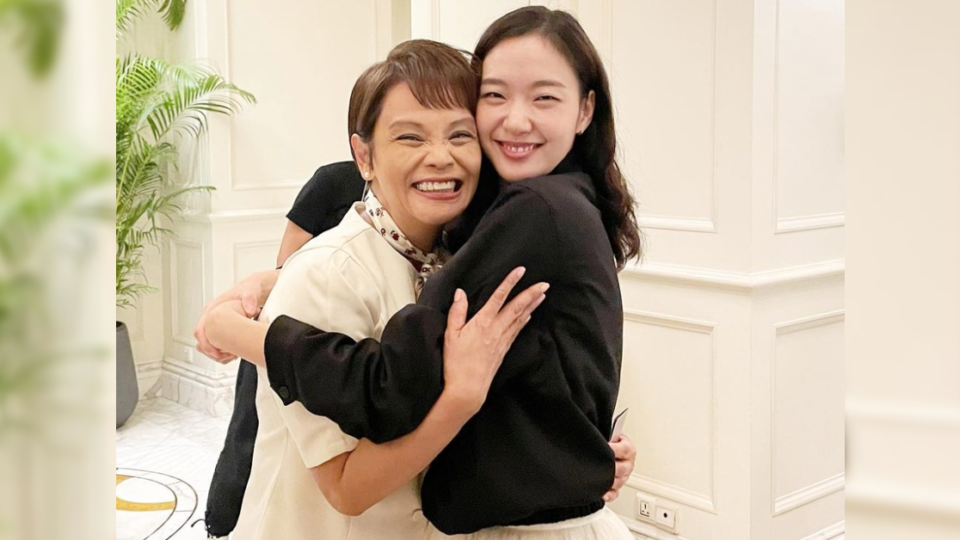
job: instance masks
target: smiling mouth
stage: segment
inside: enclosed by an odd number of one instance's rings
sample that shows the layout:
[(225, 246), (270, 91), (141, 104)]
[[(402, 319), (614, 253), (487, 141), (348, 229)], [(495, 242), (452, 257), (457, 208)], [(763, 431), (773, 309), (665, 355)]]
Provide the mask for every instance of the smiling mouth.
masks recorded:
[(522, 159), (529, 155), (543, 144), (541, 143), (518, 143), (497, 141), (502, 151), (507, 157), (515, 159)]
[(418, 191), (424, 193), (445, 193), (449, 194), (458, 192), (462, 186), (462, 182), (458, 180), (452, 180), (432, 181), (425, 181), (416, 183), (412, 186)]

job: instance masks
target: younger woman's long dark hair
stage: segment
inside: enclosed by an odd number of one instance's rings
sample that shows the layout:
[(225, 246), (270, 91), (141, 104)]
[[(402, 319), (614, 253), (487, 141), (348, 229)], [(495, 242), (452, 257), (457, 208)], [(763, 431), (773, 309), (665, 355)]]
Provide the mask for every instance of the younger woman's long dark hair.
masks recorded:
[(591, 90), (595, 93), (595, 109), (592, 121), (583, 134), (576, 137), (573, 148), (579, 164), (594, 181), (603, 223), (613, 250), (618, 268), (622, 269), (629, 260), (642, 255), (642, 240), (635, 213), (635, 201), (616, 161), (616, 137), (612, 102), (607, 75), (599, 55), (578, 21), (570, 14), (540, 6), (532, 6), (514, 10), (494, 22), (482, 35), (475, 50), (475, 68), (482, 67), (483, 60), (495, 46), (504, 40), (535, 33), (543, 37), (564, 56), (577, 75), (582, 97), (586, 97)]

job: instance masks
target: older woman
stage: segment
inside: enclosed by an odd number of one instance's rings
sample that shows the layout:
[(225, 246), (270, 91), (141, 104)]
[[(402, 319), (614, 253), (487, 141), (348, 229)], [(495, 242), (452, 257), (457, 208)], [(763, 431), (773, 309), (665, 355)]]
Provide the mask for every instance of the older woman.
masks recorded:
[[(350, 103), (351, 149), (369, 187), (362, 203), (356, 203), (338, 226), (314, 239), (288, 259), (260, 318), (267, 322), (284, 315), (341, 332), (354, 339), (379, 338), (392, 314), (416, 300), (416, 292), (444, 256), (434, 247), (442, 226), (464, 211), (476, 190), (481, 159), (474, 118), (477, 81), (465, 58), (455, 50), (435, 42), (415, 41), (398, 46), (385, 61), (370, 67), (355, 84)], [(257, 389), (257, 410), (260, 420), (251, 476), (234, 536), (235, 540), (268, 538), (379, 539), (422, 539), (430, 529), (420, 510), (418, 476), (480, 406), (504, 351), (543, 296), (542, 284), (527, 291), (498, 316), (499, 302), (493, 302), (481, 320), (504, 328), (504, 343), (494, 349), (479, 347), (469, 328), (450, 339), (443, 374), (447, 386), (416, 431), (382, 446), (347, 435), (330, 419), (308, 413), (300, 404), (285, 406), (265, 383)], [(523, 272), (515, 272), (497, 298), (504, 299)], [(406, 133), (414, 128), (421, 139), (413, 145)], [(462, 317), (453, 316), (450, 325), (464, 327)], [(266, 373), (260, 369), (259, 380), (266, 381)]]

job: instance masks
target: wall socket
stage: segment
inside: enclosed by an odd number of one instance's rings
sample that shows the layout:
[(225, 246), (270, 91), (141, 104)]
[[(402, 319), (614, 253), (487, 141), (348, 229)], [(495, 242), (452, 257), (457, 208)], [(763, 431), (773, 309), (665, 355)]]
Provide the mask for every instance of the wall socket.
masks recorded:
[(639, 492), (636, 497), (636, 515), (638, 520), (649, 523), (675, 534), (679, 534), (678, 521), (679, 523), (679, 508), (677, 504), (645, 493)]

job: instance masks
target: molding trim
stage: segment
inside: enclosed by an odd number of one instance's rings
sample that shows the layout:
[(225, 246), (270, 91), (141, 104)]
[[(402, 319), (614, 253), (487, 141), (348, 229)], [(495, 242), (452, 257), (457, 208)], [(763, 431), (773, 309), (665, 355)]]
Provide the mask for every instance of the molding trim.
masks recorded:
[(830, 324), (845, 321), (845, 310), (841, 309), (782, 322), (774, 325), (776, 338), (777, 337)]
[[(214, 380), (208, 376), (196, 373), (175, 360), (167, 358), (157, 386), (162, 396), (175, 402), (213, 417), (218, 417), (228, 415), (232, 409), (234, 398), (233, 377), (226, 378), (226, 384), (222, 384), (220, 380)], [(214, 386), (206, 384), (212, 380), (218, 384)]]
[(244, 222), (280, 219), (285, 219), (289, 208), (266, 208), (262, 209), (252, 209), (223, 211), (206, 214), (195, 214), (187, 216), (183, 216), (182, 220), (194, 223), (211, 224)]
[(751, 293), (766, 289), (808, 281), (825, 279), (845, 275), (845, 260), (840, 259), (801, 266), (755, 273), (751, 274), (693, 267), (654, 263), (633, 264), (626, 267), (621, 274), (643, 281), (666, 282), (709, 288), (723, 289), (743, 293)]
[[(657, 215), (638, 215), (638, 226), (647, 228), (702, 233), (717, 233), (717, 226), (719, 211), (718, 166), (718, 138), (717, 134), (718, 86), (719, 14), (719, 0), (714, 0), (712, 4), (713, 18), (712, 22), (711, 79), (712, 92), (710, 98), (711, 110), (709, 114), (709, 129), (711, 136), (711, 149), (709, 179), (708, 183), (711, 191), (709, 216), (693, 217), (677, 217)], [(614, 9), (613, 0), (600, 0), (600, 24), (599, 51), (609, 66), (612, 66), (614, 55)]]
[(780, 234), (812, 230), (845, 226), (845, 212), (836, 212), (832, 213), (788, 218), (778, 218), (776, 222), (774, 234)]
[(233, 183), (231, 186), (231, 190), (237, 192), (253, 191), (276, 190), (297, 189), (302, 188), (305, 182), (302, 180), (290, 180), (288, 181), (262, 184), (258, 183)]
[(632, 534), (636, 535), (645, 540), (688, 540), (686, 537), (674, 535), (658, 528), (654, 525), (638, 521), (634, 519), (628, 518), (618, 514), (618, 516), (626, 525)]
[(431, 35), (434, 41), (441, 41), (441, 17), (440, 12), (441, 4), (441, 0), (431, 0)]
[(784, 513), (812, 502), (820, 499), (830, 494), (844, 489), (845, 483), (845, 473), (840, 473), (833, 476), (784, 496), (778, 497), (774, 502), (774, 510), (773, 515), (778, 516)]
[(135, 366), (138, 379), (149, 377), (162, 371), (164, 361), (162, 357), (161, 359), (152, 360), (136, 364)]
[(775, 234), (781, 234), (845, 226), (845, 212), (839, 212), (784, 218), (779, 217), (779, 190), (780, 169), (779, 162), (780, 140), (779, 134), (780, 120), (780, 90), (781, 86), (780, 77), (781, 31), (781, 6), (782, 0), (776, 0), (774, 8), (773, 69), (772, 129), (771, 133), (772, 139), (771, 180), (773, 229)]
[(845, 472), (841, 472), (783, 496), (776, 497), (777, 492), (776, 469), (777, 464), (776, 441), (776, 404), (777, 386), (776, 382), (777, 362), (777, 339), (782, 336), (845, 321), (845, 311), (841, 309), (786, 321), (775, 324), (773, 337), (771, 341), (770, 384), (770, 476), (771, 494), (775, 499), (772, 506), (772, 513), (774, 517), (808, 504), (844, 488), (845, 482)]
[(717, 323), (673, 316), (659, 313), (624, 308), (624, 320), (628, 321), (648, 324), (712, 335)]
[(710, 339), (710, 361), (709, 365), (711, 386), (710, 435), (710, 495), (699, 493), (636, 473), (632, 474), (627, 482), (627, 486), (714, 514), (718, 514), (716, 500), (719, 471), (718, 462), (718, 417), (716, 413), (716, 391), (717, 387), (716, 350), (714, 330), (716, 326), (714, 322), (690, 319), (652, 312), (624, 309), (624, 320), (639, 323), (676, 329), (708, 335)]
[(262, 240), (260, 241), (236, 242), (232, 244), (232, 264), (230, 269), (231, 273), (231, 283), (238, 283), (238, 276), (237, 272), (239, 256), (242, 251), (246, 249), (265, 247), (274, 247), (274, 253), (278, 252), (282, 242), (275, 240)]
[(803, 538), (802, 540), (842, 540), (845, 536), (845, 520), (844, 520), (827, 527), (809, 536)]
[(646, 228), (692, 232), (711, 233), (718, 233), (714, 219), (672, 217), (666, 216), (646, 215), (642, 215), (637, 218), (638, 224), (641, 229)]
[[(169, 245), (169, 269), (170, 275), (171, 327), (172, 339), (176, 342), (192, 348), (197, 344), (192, 336), (183, 336), (178, 334), (179, 324), (179, 285), (177, 277), (178, 253), (178, 246), (183, 246), (200, 249), (200, 276), (207, 276), (204, 248), (204, 243), (185, 240), (181, 238), (171, 238)], [(206, 298), (206, 292), (205, 279), (200, 279), (200, 292), (201, 298)]]
[[(667, 499), (671, 501), (702, 510), (715, 515), (718, 513), (714, 499), (709, 496), (691, 491), (675, 485), (665, 483), (642, 475), (632, 474), (625, 484), (629, 487)], [(714, 472), (712, 481), (715, 486), (716, 468), (713, 466)], [(716, 455), (716, 443), (711, 445), (714, 450), (713, 454)]]
[(218, 374), (215, 374), (192, 365), (168, 356), (162, 362), (163, 371), (176, 375), (185, 379), (199, 383), (200, 385), (214, 389), (227, 388), (233, 388), (235, 381), (235, 374), (226, 372)]

